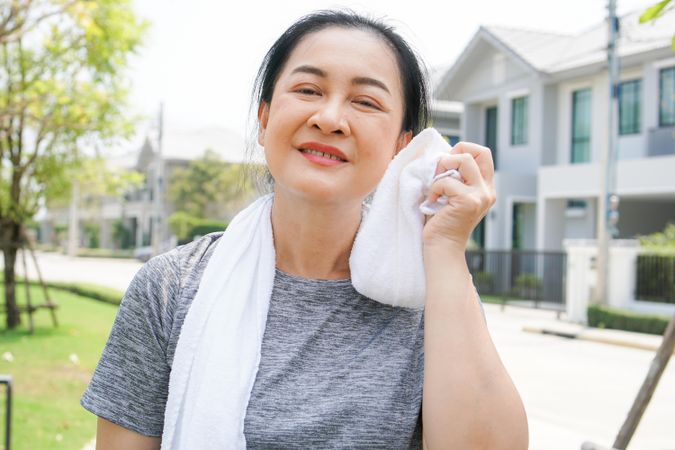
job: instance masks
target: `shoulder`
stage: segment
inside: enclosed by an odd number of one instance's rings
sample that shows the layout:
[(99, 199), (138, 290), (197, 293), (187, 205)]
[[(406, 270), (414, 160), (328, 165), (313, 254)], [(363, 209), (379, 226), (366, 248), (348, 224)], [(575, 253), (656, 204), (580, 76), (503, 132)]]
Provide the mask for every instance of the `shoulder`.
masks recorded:
[(202, 272), (216, 245), (218, 239), (222, 236), (223, 232), (215, 232), (201, 237), (187, 244), (179, 246), (169, 251), (154, 257), (147, 261), (138, 272), (137, 276), (152, 283), (164, 283), (168, 281), (172, 281), (176, 284), (182, 287), (195, 272)]
[(154, 304), (158, 309), (163, 310), (173, 302), (177, 301), (182, 290), (193, 282), (198, 282), (218, 239), (223, 233), (219, 232), (204, 236), (192, 242), (178, 247), (150, 259), (141, 267), (130, 284), (121, 304), (129, 303), (136, 299), (141, 299), (144, 303), (151, 299), (150, 303)]

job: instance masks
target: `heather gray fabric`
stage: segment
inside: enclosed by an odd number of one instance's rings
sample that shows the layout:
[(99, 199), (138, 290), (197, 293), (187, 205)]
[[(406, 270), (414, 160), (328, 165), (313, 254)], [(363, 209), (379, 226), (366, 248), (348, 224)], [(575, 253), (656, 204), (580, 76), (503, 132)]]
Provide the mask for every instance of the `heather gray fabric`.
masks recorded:
[[(262, 358), (245, 419), (245, 434), (249, 448), (373, 448), (400, 449), (421, 447), (421, 426), (420, 415), (423, 375), (423, 312), (383, 305), (358, 294), (348, 280), (310, 280), (277, 271), (262, 346)], [(126, 292), (99, 364), (80, 403), (98, 416), (145, 435), (161, 437), (170, 369), (182, 324), (209, 258), (221, 233), (214, 233), (152, 259), (141, 268)]]

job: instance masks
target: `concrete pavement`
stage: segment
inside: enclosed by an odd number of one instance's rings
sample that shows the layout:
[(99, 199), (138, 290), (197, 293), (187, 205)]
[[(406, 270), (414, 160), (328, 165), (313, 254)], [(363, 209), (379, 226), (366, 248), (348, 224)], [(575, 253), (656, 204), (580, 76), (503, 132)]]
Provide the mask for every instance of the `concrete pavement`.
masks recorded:
[[(591, 441), (609, 447), (613, 442), (647, 373), (654, 355), (653, 351), (592, 341), (523, 332), (523, 328), (544, 326), (577, 327), (555, 320), (555, 312), (527, 309), (507, 306), (503, 313), (499, 305), (486, 304), (485, 309), (491, 334), (502, 359), (522, 397), (528, 414), (531, 449), (548, 450), (579, 449), (584, 441)], [(675, 364), (671, 362), (667, 368), (628, 449), (649, 450), (675, 449), (675, 432), (673, 427), (675, 414)], [(646, 338), (638, 333), (629, 333), (635, 337)], [(650, 335), (648, 340), (661, 338)]]

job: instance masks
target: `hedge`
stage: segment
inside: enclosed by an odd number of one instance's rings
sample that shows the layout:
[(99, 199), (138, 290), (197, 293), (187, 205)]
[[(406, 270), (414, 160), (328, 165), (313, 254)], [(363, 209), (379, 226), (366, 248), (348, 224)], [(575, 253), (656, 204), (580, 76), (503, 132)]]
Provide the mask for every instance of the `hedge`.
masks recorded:
[[(119, 305), (125, 292), (116, 289), (94, 284), (71, 282), (45, 281), (46, 288), (51, 288), (66, 291), (95, 300), (115, 305)], [(17, 286), (16, 289), (23, 288), (24, 280), (20, 277), (16, 277)], [(37, 289), (41, 286), (37, 281), (31, 280), (29, 285)], [(4, 283), (4, 274), (0, 274), (0, 283)]]
[(613, 308), (602, 305), (592, 305), (587, 308), (588, 324), (593, 327), (612, 329), (645, 333), (659, 335), (663, 335), (669, 322), (670, 318), (658, 315), (642, 314)]

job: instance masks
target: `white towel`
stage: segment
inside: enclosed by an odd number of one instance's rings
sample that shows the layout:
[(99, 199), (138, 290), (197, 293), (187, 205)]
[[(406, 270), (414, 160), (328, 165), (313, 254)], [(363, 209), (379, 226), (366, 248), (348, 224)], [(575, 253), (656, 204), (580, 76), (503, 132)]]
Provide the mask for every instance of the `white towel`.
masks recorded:
[(445, 176), (461, 179), (457, 170), (449, 170), (435, 177), (435, 169), (441, 156), (449, 153), (451, 147), (435, 129), (429, 128), (418, 134), (390, 163), (374, 195), (370, 210), (363, 221), (357, 234), (349, 260), (352, 283), (358, 292), (370, 298), (390, 305), (414, 308), (424, 307), (426, 291), (423, 258), (422, 230), (424, 225), (424, 214), (433, 215), (448, 201), (444, 196), (432, 204), (424, 201), (432, 182)]
[[(203, 274), (198, 291), (186, 316), (178, 342), (171, 371), (161, 449), (166, 450), (245, 449), (244, 422), (247, 406), (259, 366), (261, 347), (275, 272), (275, 254), (271, 222), (272, 193), (259, 199), (237, 215), (220, 238)], [(419, 209), (433, 177), (437, 161), (450, 147), (434, 129), (428, 129), (419, 134), (390, 164), (375, 194), (371, 208), (363, 220), (350, 257), (352, 282), (358, 292), (377, 301), (396, 306), (419, 307), (424, 306), (425, 282), (422, 255), (422, 231), (424, 216)]]

